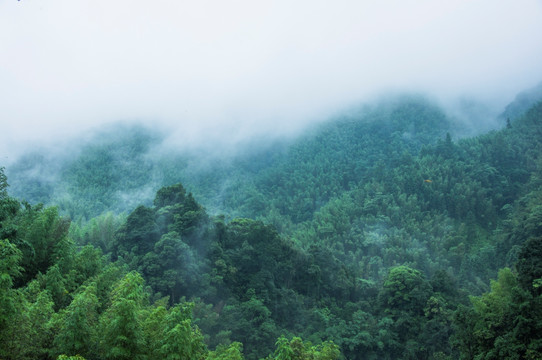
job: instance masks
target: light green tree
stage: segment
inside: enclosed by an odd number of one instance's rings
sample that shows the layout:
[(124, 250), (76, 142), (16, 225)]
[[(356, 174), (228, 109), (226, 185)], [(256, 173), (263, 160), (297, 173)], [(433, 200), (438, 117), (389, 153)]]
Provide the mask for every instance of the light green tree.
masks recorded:
[(268, 356), (266, 360), (335, 360), (340, 358), (340, 352), (338, 346), (331, 342), (325, 342), (319, 345), (314, 346), (309, 342), (304, 342), (300, 337), (294, 337), (289, 342), (283, 335), (276, 341), (276, 349), (273, 355)]
[(242, 353), (243, 345), (238, 342), (233, 342), (227, 346), (222, 344), (217, 346), (217, 349), (214, 351), (210, 351), (207, 356), (205, 360), (243, 360), (244, 358)]
[(96, 284), (92, 283), (84, 288), (81, 292), (76, 295), (71, 303), (60, 316), (60, 324), (58, 332), (54, 340), (54, 351), (58, 354), (74, 355), (78, 354), (87, 357), (89, 357), (96, 352), (96, 333), (98, 317), (97, 310), (98, 304), (98, 300), (96, 296)]
[(185, 303), (177, 305), (170, 309), (165, 318), (165, 328), (163, 334), (163, 344), (160, 349), (160, 353), (163, 359), (174, 360), (191, 359), (195, 360), (204, 359), (207, 352), (203, 337), (198, 328), (192, 325), (192, 310), (193, 304), (189, 303)]
[(113, 288), (111, 298), (112, 304), (102, 315), (100, 319), (100, 341), (99, 345), (101, 354), (104, 358), (117, 360), (144, 359), (145, 345), (141, 316), (141, 311), (143, 307), (143, 302), (145, 297), (143, 289), (143, 279), (137, 272), (133, 271), (125, 275)]

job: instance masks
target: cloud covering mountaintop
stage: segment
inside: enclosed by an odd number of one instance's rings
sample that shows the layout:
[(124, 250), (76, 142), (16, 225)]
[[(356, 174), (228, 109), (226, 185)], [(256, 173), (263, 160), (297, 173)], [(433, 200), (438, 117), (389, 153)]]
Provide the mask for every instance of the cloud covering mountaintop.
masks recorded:
[(298, 130), (311, 121), (317, 121), (344, 107), (387, 91), (422, 91), (441, 99), (470, 96), (503, 108), (521, 90), (533, 86), (542, 79), (542, 41), (542, 2), (532, 0), (510, 1), (386, 1), (372, 2), (346, 1), (268, 1), (136, 1), (0, 0), (0, 121), (2, 125), (1, 153), (10, 156), (16, 149), (73, 135), (102, 124), (121, 120), (152, 123), (168, 129), (175, 144), (198, 143), (206, 139), (236, 141), (252, 135), (272, 132), (285, 133)]

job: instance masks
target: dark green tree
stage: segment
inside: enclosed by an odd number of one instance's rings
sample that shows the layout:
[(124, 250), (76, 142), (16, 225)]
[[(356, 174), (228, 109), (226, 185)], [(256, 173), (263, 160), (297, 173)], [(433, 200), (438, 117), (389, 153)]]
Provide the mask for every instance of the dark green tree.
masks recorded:
[(153, 250), (155, 244), (160, 237), (160, 232), (155, 220), (154, 210), (144, 206), (139, 206), (129, 215), (124, 226), (121, 228), (117, 237), (117, 242), (113, 252), (114, 258), (122, 258), (127, 262), (132, 264), (136, 268), (140, 257)]
[(528, 291), (536, 297), (542, 295), (542, 236), (531, 238), (524, 243), (518, 256), (518, 261), (516, 265), (518, 273), (518, 278), (519, 282), (523, 288)]
[(430, 285), (425, 279), (421, 272), (410, 267), (403, 265), (391, 268), (379, 295), (380, 305), (384, 313), (391, 317), (394, 322), (393, 330), (397, 335), (398, 339), (402, 346), (399, 353), (394, 354), (393, 356), (400, 356), (406, 359), (413, 359), (427, 357), (426, 350), (422, 345), (424, 340), (419, 338), (426, 321), (424, 310), (431, 296), (432, 290)]
[(157, 212), (157, 218), (163, 233), (174, 231), (179, 233), (182, 236), (186, 236), (189, 242), (194, 242), (193, 236), (198, 235), (194, 232), (206, 221), (207, 217), (203, 207), (197, 203), (191, 193), (187, 194), (182, 184), (173, 185), (161, 188), (157, 193), (154, 202)]

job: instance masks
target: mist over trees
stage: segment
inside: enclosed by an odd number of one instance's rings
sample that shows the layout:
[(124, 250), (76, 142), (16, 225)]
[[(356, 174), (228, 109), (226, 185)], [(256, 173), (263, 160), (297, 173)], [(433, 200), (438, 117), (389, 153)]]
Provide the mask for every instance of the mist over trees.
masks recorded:
[(531, 359), (542, 358), (542, 205), (542, 103), (531, 98), (509, 105), (495, 131), (459, 139), (461, 131), (440, 107), (420, 96), (411, 95), (351, 111), (307, 131), (295, 139), (271, 141), (231, 156), (213, 157), (168, 151), (161, 145), (165, 135), (140, 127), (119, 127), (92, 138), (64, 158), (29, 152), (0, 173), (0, 357), (4, 359), (415, 359)]

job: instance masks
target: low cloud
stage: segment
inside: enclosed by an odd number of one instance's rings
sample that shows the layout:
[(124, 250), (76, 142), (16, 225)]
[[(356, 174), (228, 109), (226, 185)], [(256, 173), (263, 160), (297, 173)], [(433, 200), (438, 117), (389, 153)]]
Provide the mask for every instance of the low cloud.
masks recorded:
[(0, 0), (0, 90), (1, 128), (0, 155), (13, 157), (17, 150), (40, 143), (53, 143), (104, 124), (119, 121), (138, 121), (159, 126), (172, 135), (170, 143), (191, 147), (203, 142), (226, 143), (243, 142), (247, 137), (293, 133), (346, 107), (388, 91), (426, 92), (439, 99), (474, 98), (496, 109), (502, 108), (520, 91), (542, 81), (542, 45), (538, 35), (542, 33), (542, 3), (538, 1), (479, 1), (455, 0), (446, 2), (385, 0), (377, 2), (343, 1), (280, 1), (265, 2), (243, 1), (138, 1)]

